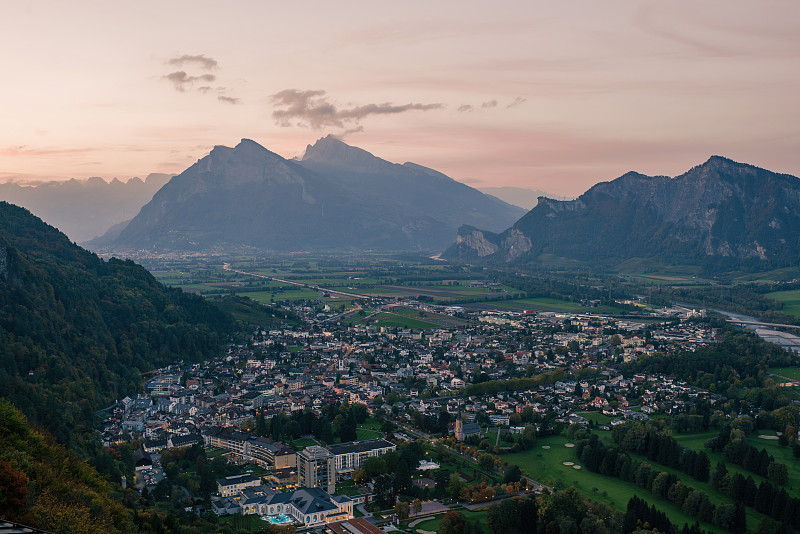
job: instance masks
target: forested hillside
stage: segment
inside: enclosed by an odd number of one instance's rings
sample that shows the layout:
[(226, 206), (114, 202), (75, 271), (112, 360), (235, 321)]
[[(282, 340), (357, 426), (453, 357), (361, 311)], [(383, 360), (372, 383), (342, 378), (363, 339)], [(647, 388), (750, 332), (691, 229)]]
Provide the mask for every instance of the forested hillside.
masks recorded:
[(0, 400), (0, 517), (54, 532), (82, 534), (128, 533), (135, 532), (129, 510), (110, 497), (111, 488), (109, 484), (98, 477), (94, 469), (70, 456), (65, 449), (29, 427), (23, 416), (7, 402)]
[(130, 261), (104, 260), (70, 242), (66, 236), (23, 209), (0, 201), (0, 391), (34, 423), (46, 426), (59, 441), (73, 448), (82, 448), (82, 429), (90, 428), (94, 412), (127, 395), (135, 395), (141, 386), (143, 372), (179, 360), (201, 360), (215, 353), (232, 327), (231, 317), (197, 296), (163, 286), (144, 268)]

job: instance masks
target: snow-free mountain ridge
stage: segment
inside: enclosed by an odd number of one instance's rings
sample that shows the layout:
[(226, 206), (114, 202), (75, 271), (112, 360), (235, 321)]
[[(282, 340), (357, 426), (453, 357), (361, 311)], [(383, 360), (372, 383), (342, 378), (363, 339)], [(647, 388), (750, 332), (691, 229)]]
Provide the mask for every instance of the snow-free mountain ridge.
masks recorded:
[(768, 269), (798, 264), (800, 260), (800, 179), (790, 175), (780, 174), (714, 155), (706, 162), (677, 177), (651, 176), (630, 172), (612, 181), (598, 183), (575, 200), (563, 201), (541, 198), (537, 206), (503, 232), (496, 233), (473, 227), (461, 227), (456, 243), (442, 257), (474, 261), (538, 263), (545, 259), (559, 258), (595, 266), (612, 266), (634, 258), (646, 258), (661, 264), (688, 264), (700, 266), (712, 271), (719, 269)]
[(165, 251), (246, 248), (281, 251), (402, 250), (442, 250), (455, 239), (457, 228), (464, 224), (473, 224), (499, 231), (513, 223), (524, 211), (462, 184), (438, 172), (413, 164), (394, 164), (328, 136), (309, 147), (301, 161), (285, 159), (253, 141), (244, 138), (235, 148), (219, 146), (162, 187), (115, 239), (108, 239), (104, 248), (114, 250), (143, 249)]

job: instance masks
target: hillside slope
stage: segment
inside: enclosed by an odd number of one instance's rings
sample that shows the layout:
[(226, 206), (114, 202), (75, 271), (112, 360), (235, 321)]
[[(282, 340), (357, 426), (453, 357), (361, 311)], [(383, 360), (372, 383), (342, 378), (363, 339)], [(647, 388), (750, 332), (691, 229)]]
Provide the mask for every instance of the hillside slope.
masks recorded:
[(135, 395), (140, 389), (142, 372), (182, 359), (195, 361), (214, 355), (232, 326), (231, 318), (198, 296), (163, 286), (144, 268), (129, 261), (112, 260), (106, 261), (70, 242), (68, 238), (24, 209), (0, 201), (0, 394), (22, 410), (33, 423), (45, 425), (60, 442), (77, 448), (92, 424), (93, 412), (127, 395)]

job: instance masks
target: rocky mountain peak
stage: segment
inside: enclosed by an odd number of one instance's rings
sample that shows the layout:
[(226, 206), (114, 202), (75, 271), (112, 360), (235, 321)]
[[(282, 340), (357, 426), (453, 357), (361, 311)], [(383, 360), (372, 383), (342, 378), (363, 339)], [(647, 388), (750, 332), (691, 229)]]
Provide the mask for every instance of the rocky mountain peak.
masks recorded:
[(308, 145), (304, 154), (300, 161), (307, 165), (316, 166), (323, 166), (333, 169), (346, 169), (350, 171), (366, 174), (383, 172), (396, 165), (377, 157), (365, 150), (347, 144), (332, 135), (319, 139), (314, 145)]

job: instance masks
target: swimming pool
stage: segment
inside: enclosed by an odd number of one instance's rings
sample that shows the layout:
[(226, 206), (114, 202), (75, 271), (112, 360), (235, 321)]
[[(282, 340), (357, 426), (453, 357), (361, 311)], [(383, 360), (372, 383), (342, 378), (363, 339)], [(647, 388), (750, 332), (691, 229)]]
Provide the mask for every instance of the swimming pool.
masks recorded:
[(285, 525), (294, 523), (294, 520), (290, 517), (286, 516), (286, 515), (281, 513), (281, 514), (274, 516), (267, 516), (265, 519), (272, 524), (279, 525)]

